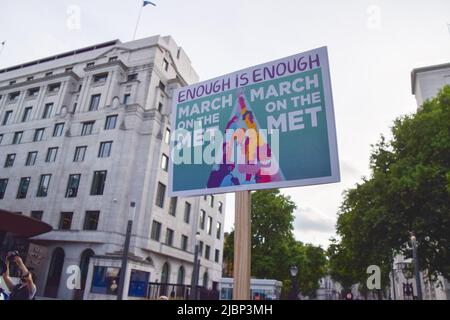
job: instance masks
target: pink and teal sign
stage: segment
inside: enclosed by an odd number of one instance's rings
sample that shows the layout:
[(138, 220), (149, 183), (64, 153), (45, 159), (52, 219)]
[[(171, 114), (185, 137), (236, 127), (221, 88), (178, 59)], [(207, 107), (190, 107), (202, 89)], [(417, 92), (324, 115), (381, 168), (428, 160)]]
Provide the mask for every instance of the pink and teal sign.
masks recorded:
[(326, 46), (314, 50), (239, 71), (213, 79), (177, 89), (173, 92), (171, 150), (169, 169), (169, 196), (187, 196), (261, 189), (289, 187), (338, 182), (340, 178), (333, 104), (327, 50)]

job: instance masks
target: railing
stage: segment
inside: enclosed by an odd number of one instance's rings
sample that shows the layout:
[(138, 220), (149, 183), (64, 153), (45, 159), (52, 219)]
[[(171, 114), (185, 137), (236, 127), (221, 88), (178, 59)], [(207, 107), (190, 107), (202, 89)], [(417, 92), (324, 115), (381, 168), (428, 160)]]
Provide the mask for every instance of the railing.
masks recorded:
[[(190, 296), (191, 289), (191, 285), (182, 285), (178, 284), (166, 283), (150, 282), (148, 286), (147, 293), (147, 298), (151, 300), (158, 300), (161, 296), (165, 296), (172, 300), (188, 300)], [(210, 290), (205, 288), (201, 286), (197, 286), (197, 300), (219, 300), (219, 292), (216, 290)]]

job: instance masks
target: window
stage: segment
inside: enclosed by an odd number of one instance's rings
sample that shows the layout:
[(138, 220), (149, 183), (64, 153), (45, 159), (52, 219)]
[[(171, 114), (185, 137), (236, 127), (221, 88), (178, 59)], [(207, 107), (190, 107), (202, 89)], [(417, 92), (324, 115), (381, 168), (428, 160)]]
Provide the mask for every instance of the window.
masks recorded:
[(95, 171), (94, 174), (91, 189), (91, 195), (103, 195), (105, 184), (106, 179), (107, 171)]
[(6, 110), (2, 123), (3, 126), (10, 124), (11, 118), (12, 120), (12, 115), (13, 111), (12, 110), (8, 110), (7, 112)]
[(47, 103), (46, 105), (45, 103), (44, 109), (43, 116), (42, 114), (42, 119), (46, 119), (50, 117), (51, 115), (52, 110), (53, 106), (53, 103)]
[(168, 160), (169, 160), (167, 155), (163, 154), (162, 155), (161, 163), (161, 167), (164, 171), (168, 171)]
[(223, 203), (220, 201), (218, 201), (218, 209), (219, 213), (223, 213)]
[(201, 209), (200, 220), (200, 229), (204, 230), (205, 228), (206, 213), (205, 210)]
[(8, 101), (13, 102), (17, 101), (20, 95), (20, 93), (18, 90), (17, 92), (13, 92), (8, 94)]
[(45, 162), (49, 163), (51, 162), (55, 162), (56, 160), (58, 149), (58, 147), (51, 147), (53, 148), (48, 148), (48, 149)]
[(64, 123), (58, 123), (56, 124), (55, 124), (53, 132), (53, 137), (58, 137), (62, 135), (63, 133), (64, 127)]
[(43, 215), (43, 211), (31, 211), (31, 218), (35, 218), (33, 219), (40, 220), (41, 222)]
[(71, 72), (73, 71), (73, 67), (67, 67), (66, 69), (65, 67), (65, 71), (66, 73)]
[(169, 62), (165, 59), (163, 61), (163, 67), (165, 71), (168, 71), (169, 66)]
[(19, 131), (14, 133), (13, 140), (12, 144), (20, 144), (22, 139), (23, 133), (23, 131)]
[(167, 228), (166, 233), (166, 242), (165, 240), (166, 245), (172, 246), (173, 244), (174, 231), (171, 229)]
[(22, 199), (26, 198), (27, 193), (31, 178), (29, 177), (22, 177), (20, 181), (18, 190), (16, 198), (18, 199)]
[(30, 120), (31, 116), (32, 107), (26, 107), (24, 110), (24, 112), (22, 118), (22, 122), (26, 122)]
[(176, 216), (177, 201), (177, 197), (172, 197), (170, 200), (169, 213), (170, 215), (175, 216)]
[(137, 78), (138, 74), (136, 73), (132, 74), (129, 74), (127, 78), (127, 82), (129, 82), (137, 80)]
[(214, 206), (214, 197), (212, 194), (210, 197), (210, 205), (212, 209)]
[(97, 230), (98, 226), (100, 211), (86, 211), (84, 223), (83, 228), (83, 230), (88, 230), (93, 231)]
[(39, 128), (41, 129), (36, 129), (34, 135), (33, 141), (35, 142), (42, 141), (45, 129), (46, 128)]
[(79, 146), (75, 148), (74, 159), (73, 161), (76, 162), (80, 162), (84, 161), (86, 151), (87, 147), (88, 146)]
[(50, 71), (50, 72), (45, 73), (45, 77), (49, 77), (49, 76), (53, 75), (53, 72)]
[(14, 85), (16, 82), (16, 80), (11, 80), (10, 82), (9, 80), (9, 85)]
[(158, 86), (161, 91), (165, 92), (166, 86), (162, 81), (160, 81)]
[(203, 241), (199, 241), (199, 250), (198, 248), (199, 252), (200, 257), (201, 256), (203, 255), (203, 251), (204, 243)]
[(86, 64), (86, 67), (91, 67), (95, 65), (95, 62), (90, 62)]
[(160, 112), (161, 114), (163, 107), (163, 103), (159, 102), (158, 105), (158, 112)]
[(29, 152), (27, 156), (25, 166), (34, 166), (35, 164), (38, 152), (36, 151), (32, 151), (34, 152)]
[(205, 248), (205, 259), (208, 259), (209, 261), (210, 257), (210, 253), (211, 247), (208, 245), (206, 245)]
[(98, 156), (100, 158), (106, 158), (110, 156), (112, 147), (112, 141), (108, 141), (106, 142), (101, 142), (100, 144)]
[(157, 192), (156, 197), (156, 205), (161, 208), (165, 207), (164, 206), (164, 200), (165, 196), (166, 186), (160, 182), (158, 182)]
[(132, 95), (129, 94), (125, 94), (123, 98), (123, 103), (124, 105), (128, 105), (130, 96)]
[(215, 251), (215, 257), (214, 261), (217, 263), (219, 263), (220, 257), (220, 252), (217, 248)]
[(0, 135), (0, 144), (1, 144), (3, 140), (3, 136), (5, 135), (1, 134)]
[(167, 144), (171, 143), (170, 142), (170, 129), (166, 128), (164, 139), (164, 142)]
[(5, 168), (10, 167), (12, 167), (14, 163), (16, 155), (17, 154), (8, 154), (6, 157), (6, 158), (4, 166)]
[(48, 87), (48, 92), (51, 93), (57, 93), (59, 90), (61, 85), (60, 83), (56, 83), (54, 84), (50, 84)]
[(191, 204), (188, 202), (185, 203), (184, 218), (184, 222), (189, 223), (190, 221)]
[(92, 95), (91, 98), (89, 106), (89, 111), (94, 111), (98, 110), (98, 108), (100, 100), (101, 95), (99, 94), (94, 94), (96, 95)]
[(8, 182), (8, 179), (0, 179), (0, 199), (3, 199), (5, 194)]
[(208, 236), (209, 235), (213, 234), (212, 233), (212, 228), (213, 218), (210, 216), (208, 216), (207, 229)]
[(73, 216), (73, 212), (61, 212), (59, 227), (59, 230), (70, 230)]
[(159, 241), (160, 239), (161, 227), (161, 223), (157, 221), (154, 220), (152, 224), (151, 235), (151, 239), (156, 240), (154, 241)]
[(219, 222), (217, 222), (216, 227), (216, 238), (219, 239), (221, 238), (221, 223)]
[(38, 87), (29, 89), (28, 88), (27, 95), (29, 98), (36, 97), (37, 97), (38, 94), (40, 89), (41, 88)]
[(69, 177), (68, 183), (65, 196), (67, 198), (73, 198), (77, 197), (77, 194), (81, 176), (80, 174), (70, 174)]
[(110, 130), (115, 129), (117, 121), (117, 115), (106, 116), (105, 126), (105, 130)]
[(33, 76), (29, 76), (28, 78), (27, 76), (27, 81), (31, 81), (35, 78)]
[(184, 235), (182, 235), (181, 238), (181, 248), (183, 251), (187, 251), (188, 243), (188, 237)]
[(99, 83), (106, 82), (108, 75), (108, 73), (100, 73), (102, 74), (97, 74), (93, 76), (93, 82), (95, 83)]
[(36, 196), (39, 197), (46, 197), (48, 193), (49, 183), (50, 185), (51, 175), (49, 174), (43, 174), (45, 175), (41, 175), (37, 193)]
[(81, 134), (82, 136), (91, 135), (92, 133), (95, 121), (89, 121), (87, 122), (83, 122), (82, 125), (82, 129)]
[(117, 61), (118, 57), (116, 56), (111, 57), (109, 58), (109, 62)]

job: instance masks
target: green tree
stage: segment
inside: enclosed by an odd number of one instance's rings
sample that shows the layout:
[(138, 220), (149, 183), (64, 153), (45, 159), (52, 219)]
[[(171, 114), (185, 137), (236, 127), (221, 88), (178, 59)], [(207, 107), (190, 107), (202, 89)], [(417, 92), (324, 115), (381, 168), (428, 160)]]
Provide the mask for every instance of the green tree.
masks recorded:
[(331, 272), (337, 280), (345, 281), (346, 286), (351, 282), (364, 282), (367, 277), (365, 271), (368, 265), (375, 264), (382, 268), (382, 283), (386, 285), (388, 281), (390, 265), (394, 254), (401, 253), (408, 257), (412, 255), (408, 245), (410, 232), (414, 232), (418, 240), (418, 250), (421, 269), (427, 269), (432, 277), (441, 274), (450, 280), (450, 256), (449, 251), (450, 207), (450, 87), (446, 86), (440, 91), (436, 98), (428, 101), (414, 114), (401, 117), (395, 120), (392, 130), (392, 138), (388, 142), (383, 136), (373, 148), (370, 160), (371, 176), (365, 179), (354, 188), (346, 191), (337, 222), (337, 233), (340, 237), (340, 242), (332, 244), (328, 250)]
[[(319, 285), (319, 281), (325, 274), (326, 257), (324, 252), (320, 247), (316, 247), (309, 244), (305, 245), (294, 238), (293, 233), (294, 212), (296, 205), (290, 198), (281, 194), (279, 190), (265, 190), (252, 193), (251, 215), (252, 225), (251, 245), (252, 249), (252, 276), (256, 278), (269, 278), (283, 281), (284, 294), (289, 291), (291, 286), (289, 269), (293, 264), (299, 268), (298, 279), (298, 287), (304, 295), (314, 296)], [(225, 265), (231, 266), (234, 253), (234, 230), (225, 237), (224, 254)], [(228, 266), (224, 274), (232, 277), (232, 270)]]

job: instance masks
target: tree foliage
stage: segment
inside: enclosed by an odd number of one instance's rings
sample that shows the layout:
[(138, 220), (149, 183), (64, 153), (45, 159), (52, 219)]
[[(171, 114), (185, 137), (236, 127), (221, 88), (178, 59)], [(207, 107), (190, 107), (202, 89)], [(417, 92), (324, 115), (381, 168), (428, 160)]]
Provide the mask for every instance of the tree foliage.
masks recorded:
[[(256, 278), (269, 278), (283, 281), (285, 289), (289, 290), (290, 282), (289, 268), (294, 264), (299, 268), (298, 279), (298, 286), (302, 294), (313, 296), (319, 285), (319, 279), (325, 275), (326, 256), (324, 251), (318, 247), (296, 241), (293, 235), (293, 223), (295, 218), (293, 213), (296, 208), (295, 203), (288, 197), (281, 194), (279, 190), (265, 190), (252, 193), (251, 215), (252, 225), (252, 235), (251, 239), (252, 253), (252, 276)], [(227, 276), (232, 276), (232, 269), (229, 267), (232, 263), (234, 248), (234, 230), (226, 236), (224, 248), (224, 260), (227, 267), (224, 273)]]
[(428, 101), (414, 114), (401, 117), (395, 120), (392, 129), (392, 138), (388, 142), (383, 136), (373, 148), (370, 160), (371, 174), (369, 178), (365, 178), (352, 189), (346, 191), (340, 210), (337, 225), (337, 232), (341, 241), (332, 243), (328, 250), (331, 272), (335, 279), (348, 286), (352, 283), (364, 282), (367, 277), (365, 273), (367, 266), (374, 264), (381, 267), (384, 285), (388, 281), (390, 266), (394, 254), (401, 253), (408, 257), (412, 256), (408, 244), (410, 232), (414, 232), (418, 241), (418, 252), (421, 269), (427, 269), (431, 276), (441, 274), (450, 280), (450, 231), (450, 87), (443, 88), (436, 98)]

